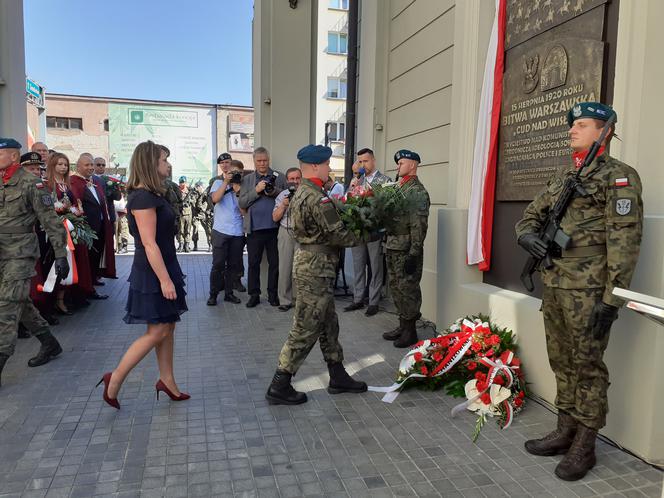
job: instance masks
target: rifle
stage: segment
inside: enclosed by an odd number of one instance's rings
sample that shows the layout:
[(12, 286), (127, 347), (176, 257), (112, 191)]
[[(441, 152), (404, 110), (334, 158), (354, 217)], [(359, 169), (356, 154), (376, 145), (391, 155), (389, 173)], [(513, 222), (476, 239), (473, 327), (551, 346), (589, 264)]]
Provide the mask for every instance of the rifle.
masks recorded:
[(556, 246), (562, 250), (569, 248), (572, 239), (560, 229), (560, 223), (571, 201), (576, 197), (583, 197), (588, 195), (582, 184), (580, 176), (582, 171), (593, 162), (601, 146), (616, 118), (615, 112), (606, 122), (598, 139), (592, 145), (582, 165), (577, 169), (576, 173), (566, 179), (559, 197), (547, 216), (546, 222), (537, 236), (547, 245), (546, 255), (542, 258), (538, 258), (532, 255), (528, 257), (519, 279), (530, 293), (535, 289), (532, 276), (536, 271), (540, 271), (542, 266), (546, 269), (553, 267), (553, 260), (551, 253)]

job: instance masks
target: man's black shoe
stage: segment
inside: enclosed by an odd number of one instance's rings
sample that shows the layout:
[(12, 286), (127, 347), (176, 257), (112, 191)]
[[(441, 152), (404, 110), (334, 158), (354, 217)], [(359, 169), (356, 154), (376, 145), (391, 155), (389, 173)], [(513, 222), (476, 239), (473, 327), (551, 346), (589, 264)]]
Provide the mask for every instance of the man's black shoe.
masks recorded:
[(235, 283), (233, 285), (233, 289), (239, 292), (246, 292), (247, 290), (245, 286), (242, 283), (240, 279), (237, 279)]
[(40, 349), (36, 356), (32, 358), (28, 361), (28, 366), (35, 367), (48, 363), (52, 359), (62, 353), (62, 349), (56, 338), (49, 332), (38, 336), (37, 337), (41, 344)]
[(372, 316), (378, 313), (379, 309), (377, 305), (369, 305), (365, 313), (366, 316)]
[(89, 295), (90, 299), (97, 300), (103, 300), (108, 299), (109, 296), (107, 295), (101, 295), (96, 292), (90, 296)]
[(269, 298), (269, 300), (268, 301), (271, 306), (276, 307), (280, 306), (280, 302), (278, 298), (276, 297), (272, 297), (274, 298)]
[(349, 305), (344, 308), (344, 311), (347, 312), (358, 310), (364, 308), (364, 303), (360, 302), (361, 303), (353, 303)]
[(232, 294), (226, 294), (224, 298), (224, 301), (229, 302), (236, 304), (237, 304), (241, 303), (241, 299), (231, 293)]
[(295, 405), (304, 403), (307, 401), (307, 397), (305, 393), (296, 391), (291, 384), (291, 380), (292, 374), (283, 370), (278, 369), (275, 374), (273, 379), (269, 387), (265, 397), (270, 405), (280, 404), (285, 405)]
[(257, 295), (251, 295), (250, 298), (246, 304), (246, 307), (251, 308), (255, 307), (256, 306), (260, 303), (260, 297)]
[(217, 304), (217, 295), (215, 294), (210, 294), (210, 295), (206, 303), (209, 306), (216, 306)]
[(289, 305), (280, 305), (278, 308), (279, 311), (286, 312), (290, 310), (294, 306), (291, 304), (287, 304)]

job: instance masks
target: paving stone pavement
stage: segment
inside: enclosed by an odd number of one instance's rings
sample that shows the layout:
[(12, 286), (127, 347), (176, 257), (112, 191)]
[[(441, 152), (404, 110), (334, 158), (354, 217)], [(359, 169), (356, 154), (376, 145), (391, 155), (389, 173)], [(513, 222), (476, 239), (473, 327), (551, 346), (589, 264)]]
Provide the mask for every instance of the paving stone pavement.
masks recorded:
[[(475, 445), (468, 439), (474, 417), (469, 413), (451, 420), (448, 413), (456, 401), (442, 394), (411, 390), (402, 394), (393, 405), (382, 403), (378, 393), (330, 395), (326, 392), (327, 374), (320, 352), (316, 347), (294, 380), (295, 387), (308, 393), (309, 403), (294, 407), (269, 407), (263, 396), (275, 369), (278, 352), (288, 332), (292, 316), (269, 306), (265, 300), (255, 309), (223, 302), (216, 307), (206, 307), (210, 255), (182, 256), (180, 260), (187, 277), (189, 310), (176, 328), (176, 374), (180, 387), (193, 397), (182, 404), (155, 398), (154, 385), (158, 376), (154, 355), (145, 359), (129, 376), (119, 396), (122, 408), (119, 412), (102, 403), (102, 388), (94, 388), (102, 373), (113, 368), (130, 342), (143, 332), (143, 327), (122, 323), (131, 256), (119, 256), (119, 278), (102, 289), (112, 297), (63, 320), (54, 330), (66, 351), (57, 360), (33, 370), (25, 364), (38, 347), (36, 339), (22, 340), (6, 368), (0, 393), (0, 497), (177, 496), (294, 497), (301, 496), (360, 497), (364, 496), (537, 497), (660, 497), (663, 474), (633, 457), (602, 442), (598, 443), (598, 464), (583, 481), (571, 484), (556, 479), (552, 472), (560, 457), (534, 457), (523, 452), (523, 440), (546, 432), (556, 423), (552, 413), (532, 402), (509, 430), (501, 432), (490, 422)], [(368, 319), (359, 311), (339, 314), (348, 371), (372, 385), (390, 384), (402, 352), (380, 338), (380, 332), (393, 327), (397, 319), (386, 311)], [(337, 301), (339, 311), (347, 302)]]

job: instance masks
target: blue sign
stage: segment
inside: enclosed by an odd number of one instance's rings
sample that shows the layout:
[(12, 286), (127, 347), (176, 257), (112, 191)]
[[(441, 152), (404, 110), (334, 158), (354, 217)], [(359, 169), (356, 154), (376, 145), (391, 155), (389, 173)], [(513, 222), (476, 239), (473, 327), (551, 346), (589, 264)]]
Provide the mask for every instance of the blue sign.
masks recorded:
[(34, 97), (38, 99), (41, 97), (41, 86), (36, 83), (28, 78), (26, 78), (26, 92)]

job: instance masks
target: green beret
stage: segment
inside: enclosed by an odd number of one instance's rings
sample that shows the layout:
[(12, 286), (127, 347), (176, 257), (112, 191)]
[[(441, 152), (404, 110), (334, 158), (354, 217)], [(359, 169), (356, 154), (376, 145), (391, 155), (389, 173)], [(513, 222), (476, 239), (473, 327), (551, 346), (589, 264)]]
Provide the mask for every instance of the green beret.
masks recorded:
[(613, 115), (616, 115), (616, 122), (618, 117), (612, 107), (598, 102), (582, 102), (573, 106), (567, 113), (567, 120), (569, 127), (572, 127), (574, 120), (581, 118), (591, 118), (606, 121)]
[(0, 138), (0, 149), (17, 149), (21, 150), (22, 146), (19, 142), (12, 138)]
[(187, 177), (185, 176), (181, 176), (179, 179), (179, 183), (186, 183), (187, 181)]
[(414, 160), (419, 163), (421, 162), (419, 154), (409, 150), (404, 149), (397, 151), (394, 156), (394, 160), (396, 164), (402, 158)]
[(332, 155), (332, 149), (326, 146), (310, 144), (300, 149), (297, 154), (297, 159), (303, 163), (312, 164), (321, 164), (327, 161)]

